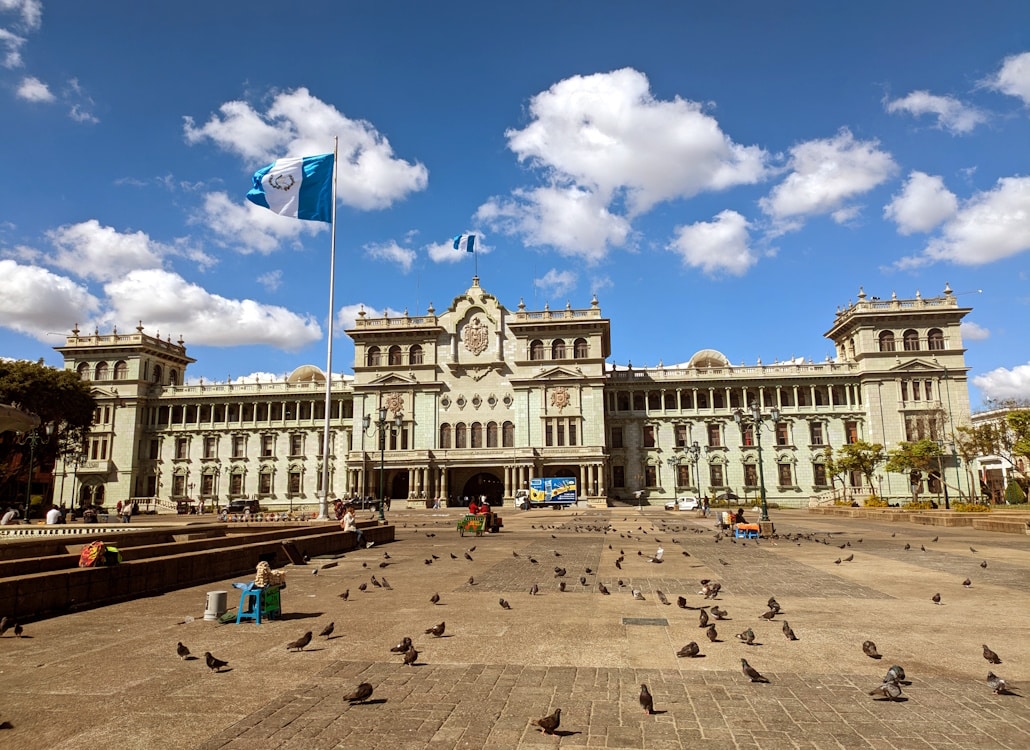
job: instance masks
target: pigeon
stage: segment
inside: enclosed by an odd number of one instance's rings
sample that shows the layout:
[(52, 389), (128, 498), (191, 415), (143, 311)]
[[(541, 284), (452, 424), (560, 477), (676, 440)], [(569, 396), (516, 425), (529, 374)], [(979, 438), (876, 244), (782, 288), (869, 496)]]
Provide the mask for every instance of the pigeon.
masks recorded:
[(325, 626), (319, 634), (320, 637), (324, 637), (328, 638), (333, 633), (334, 629), (334, 622), (330, 622), (327, 626)]
[(677, 657), (686, 657), (693, 658), (698, 656), (700, 652), (700, 648), (696, 642), (691, 641), (677, 651)]
[(289, 643), (286, 645), (287, 650), (297, 650), (302, 651), (309, 644), (312, 639), (312, 631), (307, 631), (306, 633), (296, 640)]
[(770, 597), (767, 603), (768, 609), (777, 613), (781, 612), (781, 607), (777, 601), (774, 597)]
[(717, 620), (722, 620), (727, 616), (728, 612), (725, 610), (721, 609), (716, 605), (711, 608), (711, 615)]
[(937, 542), (939, 537), (937, 536), (936, 536), (930, 541), (935, 542)]
[(467, 582), (469, 586), (474, 585), (475, 585), (474, 576), (470, 576)]
[(993, 671), (989, 671), (987, 677), (988, 686), (991, 687), (994, 693), (999, 695), (1008, 693), (1009, 690), (1006, 681), (993, 673)]
[(753, 645), (755, 641), (755, 635), (752, 629), (749, 628), (744, 631), (736, 635), (736, 637), (741, 640), (747, 645)]
[(371, 582), (374, 587), (382, 587), (382, 585), (376, 577), (377, 576), (373, 575), (371, 577)]
[(530, 588), (529, 593), (530, 595), (534, 595), (534, 596), (538, 593), (539, 589), (538, 585), (535, 582)]
[(349, 598), (349, 589), (348, 589), (338, 596), (344, 601), (347, 601)]
[[(452, 553), (450, 553), (450, 557), (453, 561), (454, 560), (458, 559), (456, 555)], [(435, 559), (435, 556), (434, 557)]]
[(862, 648), (863, 652), (869, 657), (877, 660), (883, 657), (878, 653), (876, 645), (873, 641), (869, 640), (863, 641)]
[(218, 659), (209, 652), (205, 652), (205, 660), (208, 668), (214, 672), (220, 672), (223, 667), (228, 666), (228, 662), (223, 660)]
[(885, 681), (879, 686), (868, 692), (870, 696), (880, 696), (890, 701), (894, 701), (900, 699), (901, 695), (901, 687), (897, 682), (891, 681)]
[(895, 682), (899, 684), (904, 683), (906, 679), (906, 676), (903, 668), (898, 665), (893, 665), (889, 669), (884, 678), (883, 682)]
[(502, 608), (506, 610), (510, 610), (511, 608), (510, 604), (503, 598), (499, 598), (499, 604)]
[(464, 555), (465, 559), (469, 561), (473, 561), (473, 559), (471, 555), (467, 552), (465, 552)]
[(412, 645), (412, 641), (410, 637), (405, 636), (398, 644), (390, 649), (391, 652), (398, 653), (404, 653), (410, 649)]
[(11, 627), (11, 623), (5, 615), (0, 621), (0, 635), (4, 635), (9, 628)]
[(976, 549), (971, 546), (969, 548), (972, 553), (976, 553), (977, 551)]
[(581, 584), (581, 585), (585, 586), (588, 585), (586, 576), (581, 576), (579, 580)]
[(343, 696), (343, 700), (352, 704), (363, 702), (370, 698), (373, 692), (372, 684), (364, 682), (359, 684), (355, 690)]
[(412, 646), (404, 653), (403, 660), (403, 664), (409, 666), (413, 666), (416, 662), (419, 655), (419, 652)]
[(19, 638), (23, 635), (23, 626), (19, 623), (15, 623), (13, 630), (15, 636)]
[(363, 592), (367, 591), (367, 584), (363, 582), (358, 587), (359, 590)]
[(938, 605), (941, 604), (941, 597), (940, 593), (935, 593), (931, 598), (931, 599), (934, 603)]
[(707, 638), (713, 643), (718, 642), (718, 636), (715, 625), (710, 625), (707, 630), (706, 633)]
[(749, 664), (746, 659), (742, 658), (741, 661), (741, 666), (743, 674), (753, 683), (758, 682), (763, 683), (767, 683), (770, 681), (762, 675)]
[(987, 561), (985, 560), (980, 563), (980, 567), (984, 569), (986, 569), (988, 566)]
[(709, 616), (706, 610), (702, 609), (699, 613), (699, 623), (698, 627), (703, 628), (708, 627), (709, 623)]
[(646, 684), (642, 683), (640, 687), (639, 701), (645, 713), (651, 716), (654, 712), (653, 703), (653, 698), (648, 689)]
[(598, 591), (603, 595), (608, 595), (611, 593), (603, 583), (599, 583), (598, 586)]
[(962, 583), (963, 586), (967, 588), (971, 587), (972, 585), (971, 579), (967, 577)]
[(854, 560), (854, 554), (849, 554), (846, 558), (842, 558), (844, 562), (850, 562)]
[(664, 605), (671, 605), (665, 594), (660, 590), (656, 590), (656, 595), (660, 602)]
[(181, 642), (177, 642), (177, 654), (179, 658), (183, 660), (187, 659), (190, 655), (190, 650)]
[(563, 577), (567, 574), (566, 568), (554, 567), (555, 577)]
[(544, 734), (554, 734), (560, 723), (561, 708), (556, 708), (553, 713), (545, 717), (533, 720), (532, 723), (540, 728)]
[(435, 605), (439, 603), (440, 599), (440, 595), (438, 593), (434, 593), (430, 598), (430, 602)]
[(565, 581), (560, 581), (559, 584), (559, 591), (561, 592), (565, 592), (566, 590), (566, 585)]
[(642, 593), (639, 589), (633, 589), (632, 594), (634, 599), (643, 601), (645, 598)]
[(759, 616), (760, 619), (771, 620), (778, 614), (777, 610), (770, 609), (765, 612)]
[(906, 543), (904, 547), (905, 550), (909, 550), (911, 549), (911, 545), (908, 543)]
[(985, 643), (983, 646), (983, 657), (990, 663), (995, 664), (999, 664), (1003, 662), (995, 651), (991, 650)]
[(794, 632), (785, 619), (782, 626), (782, 631), (784, 635), (788, 640), (792, 641), (797, 640), (797, 638)]
[(381, 580), (382, 587), (385, 589), (392, 590), (392, 587), (384, 576), (383, 576)]
[(442, 622), (425, 630), (425, 633), (433, 635), (434, 637), (438, 637), (442, 636), (445, 630), (445, 622)]

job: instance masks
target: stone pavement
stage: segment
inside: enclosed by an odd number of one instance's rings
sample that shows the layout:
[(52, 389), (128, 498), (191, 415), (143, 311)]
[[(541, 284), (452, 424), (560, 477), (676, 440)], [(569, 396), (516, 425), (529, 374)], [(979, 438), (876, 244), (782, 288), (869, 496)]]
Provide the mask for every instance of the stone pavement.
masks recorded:
[[(460, 510), (392, 512), (397, 542), (349, 553), (330, 568), (321, 561), (288, 569), (283, 619), (262, 624), (221, 625), (202, 620), (207, 590), (232, 590), (231, 580), (29, 624), (23, 638), (0, 637), (0, 748), (205, 748), (353, 748), (357, 749), (544, 748), (1029, 748), (1030, 740), (1030, 537), (858, 519), (823, 518), (792, 510), (773, 510), (779, 540), (717, 541), (713, 524), (686, 513), (621, 509), (506, 512), (502, 534), (461, 538), (454, 530)], [(719, 601), (731, 619), (717, 623), (719, 642), (709, 644), (698, 624), (698, 611), (676, 607), (676, 596), (697, 607), (703, 577), (723, 583)], [(905, 667), (904, 702), (879, 702), (868, 695), (893, 663)], [(334, 621), (335, 634), (297, 653), (285, 651), (285, 643)], [(421, 655), (411, 668), (388, 649), (408, 634)], [(559, 734), (545, 737), (529, 722), (561, 707)], [(376, 688), (369, 703), (349, 706), (340, 697), (365, 680)], [(994, 695), (984, 681), (990, 668), (1014, 685), (1016, 695)], [(770, 679), (769, 684), (751, 684), (740, 673), (741, 656)], [(657, 713), (645, 716), (637, 700), (640, 682), (649, 685)], [(699, 642), (703, 658), (679, 659), (674, 652), (690, 640)], [(222, 673), (210, 673), (203, 663), (205, 650), (230, 663)], [(770, 623), (758, 618), (774, 595), (784, 611)], [(874, 662), (860, 650), (864, 639), (874, 640), (885, 658)], [(179, 640), (201, 658), (181, 662), (174, 653)], [(1004, 661), (993, 667), (981, 657), (986, 642)], [(751, 626), (758, 643), (748, 647), (733, 636)], [(445, 637), (435, 639), (422, 631), (445, 620)], [(800, 640), (787, 642), (780, 630), (787, 619)], [(357, 589), (374, 575), (392, 587)], [(662, 564), (647, 562), (659, 545), (665, 550)], [(659, 589), (673, 604), (662, 606)]]

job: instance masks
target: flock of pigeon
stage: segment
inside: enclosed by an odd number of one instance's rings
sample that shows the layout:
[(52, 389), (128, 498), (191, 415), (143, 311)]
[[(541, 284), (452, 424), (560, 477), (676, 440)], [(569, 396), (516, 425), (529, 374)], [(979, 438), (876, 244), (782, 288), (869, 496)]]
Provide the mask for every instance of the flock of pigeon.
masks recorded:
[[(722, 643), (716, 623), (729, 620), (729, 612), (718, 604), (723, 584), (713, 579), (701, 579), (698, 593), (705, 603), (693, 607), (684, 596), (676, 596), (677, 608), (698, 611), (698, 626), (711, 644)], [(879, 700), (903, 701), (902, 686), (911, 685), (901, 665), (892, 665), (881, 681), (868, 694)], [(773, 595), (766, 603), (767, 609), (756, 618), (761, 621), (780, 621), (782, 634), (789, 641), (800, 640), (785, 617), (781, 605)], [(389, 649), (391, 653), (400, 655), (404, 666), (418, 665), (419, 652), (410, 636), (406, 636)], [(368, 703), (374, 691), (373, 684), (364, 681), (342, 698), (352, 706)], [(552, 713), (530, 722), (545, 734), (556, 734), (561, 722), (561, 708), (555, 708)], [(602, 595), (611, 595), (611, 590), (600, 579), (594, 584), (587, 578), (596, 572), (587, 566), (577, 580), (582, 591), (596, 585), (596, 591)], [(746, 658), (740, 658), (741, 674), (750, 683), (770, 683), (769, 679), (752, 666)], [(986, 684), (996, 695), (1015, 694), (1004, 679), (989, 670)], [(656, 713), (652, 694), (646, 684), (640, 684), (639, 703), (647, 715)], [(683, 658), (697, 658), (703, 656), (700, 644), (693, 639), (677, 651), (676, 656)], [(303, 651), (312, 641), (314, 631), (307, 631), (299, 638), (285, 645), (288, 651)], [(568, 566), (564, 564), (553, 567), (559, 593), (567, 590)], [(751, 626), (734, 635), (744, 646), (761, 646)], [(363, 582), (357, 588), (366, 593), (369, 584), (374, 588), (392, 589), (385, 576), (371, 575), (369, 583)], [(776, 537), (780, 541), (800, 543), (801, 539), (828, 544), (828, 539), (807, 534)], [(221, 672), (229, 663), (205, 652), (205, 663), (212, 672)], [(882, 658), (874, 641), (866, 640), (862, 645), (863, 654), (877, 661)], [(445, 635), (446, 621), (425, 628), (424, 635), (439, 639)], [(616, 531), (609, 523), (594, 526), (576, 525), (571, 530), (597, 531), (605, 534)], [(619, 579), (616, 585), (621, 592), (627, 589), (635, 600), (646, 600), (644, 593)], [(692, 532), (698, 534), (707, 534), (704, 529), (661, 526), (656, 530), (662, 533)], [(992, 666), (1003, 663), (997, 653), (984, 644), (983, 656)], [(539, 556), (523, 555), (512, 549), (512, 556), (533, 565), (539, 565)], [(655, 555), (645, 558), (649, 563), (663, 563), (664, 549), (660, 545)], [(192, 659), (189, 649), (179, 641), (176, 654), (182, 659)], [(672, 602), (663, 591), (656, 589), (655, 595), (661, 604), (671, 606)], [(319, 637), (330, 638), (335, 624), (331, 622), (320, 631)], [(625, 560), (625, 551), (621, 550), (613, 565), (620, 571)], [(431, 605), (441, 604), (441, 595), (437, 592), (427, 598)], [(854, 561), (854, 552), (835, 561), (836, 565)], [(540, 592), (540, 585), (534, 582), (527, 592), (533, 597)], [(498, 605), (505, 610), (512, 610), (512, 605), (502, 596)], [(474, 546), (464, 551), (463, 558), (472, 563)], [(380, 569), (389, 566), (390, 554), (384, 551)], [(433, 554), (424, 560), (426, 565), (433, 565), (441, 557)], [(0, 635), (9, 627), (5, 617), (0, 623)], [(642, 541), (628, 532), (619, 536), (625, 539)], [(346, 602), (351, 596), (348, 589), (338, 596)], [(941, 604), (941, 595), (937, 592), (931, 599), (936, 604)], [(729, 538), (720, 532), (715, 535), (714, 542)], [(551, 553), (558, 559), (563, 554), (555, 548)], [(469, 576), (467, 583), (475, 586), (475, 576)], [(967, 588), (972, 585), (968, 578), (961, 584)], [(462, 559), (451, 552), (451, 560)], [(839, 546), (843, 549), (851, 546), (848, 542)], [(436, 533), (426, 532), (426, 537), (434, 537)], [(652, 537), (654, 542), (661, 544), (660, 538)], [(684, 549), (682, 555), (689, 557), (690, 553)], [(719, 564), (730, 565), (720, 558)], [(637, 555), (644, 558), (643, 552), (638, 550)], [(980, 567), (988, 567), (985, 559)], [(638, 531), (647, 535), (641, 526)]]

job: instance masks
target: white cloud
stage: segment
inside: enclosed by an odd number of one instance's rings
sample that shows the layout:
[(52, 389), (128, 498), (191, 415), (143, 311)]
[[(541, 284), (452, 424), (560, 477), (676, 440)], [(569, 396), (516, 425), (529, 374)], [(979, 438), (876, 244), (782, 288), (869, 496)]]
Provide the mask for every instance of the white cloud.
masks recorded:
[(283, 272), (279, 269), (275, 269), (259, 276), (256, 281), (263, 286), (268, 292), (273, 292), (279, 289), (282, 283)]
[(626, 219), (610, 212), (605, 202), (597, 193), (575, 187), (564, 188), (553, 186), (526, 190), (515, 190), (511, 200), (493, 198), (478, 208), (476, 218), (488, 226), (510, 235), (518, 234), (529, 246), (552, 246), (564, 255), (583, 258), (587, 263), (596, 263), (604, 259), (610, 246), (623, 246), (630, 233), (630, 224)]
[[(20, 17), (12, 25), (20, 32), (29, 32), (37, 30), (41, 26), (42, 6), (39, 0), (0, 0), (0, 14), (16, 14)], [(21, 50), (27, 40), (21, 33), (17, 33), (10, 28), (0, 28), (0, 50), (2, 50), (2, 66), (9, 69), (22, 68), (23, 62)]]
[(172, 272), (159, 269), (134, 270), (104, 286), (112, 308), (109, 317), (117, 323), (131, 324), (139, 320), (146, 321), (148, 327), (183, 336), (191, 344), (216, 346), (267, 345), (288, 351), (296, 351), (320, 339), (322, 334), (319, 324), (310, 316), (302, 316), (279, 306), (267, 305), (248, 299), (230, 299), (212, 293)]
[(56, 97), (45, 83), (33, 76), (26, 76), (19, 85), (15, 94), (20, 98), (30, 102), (40, 102), (47, 103), (55, 101)]
[(677, 227), (675, 237), (666, 248), (680, 255), (684, 265), (702, 269), (707, 275), (716, 275), (723, 272), (738, 276), (743, 275), (758, 260), (750, 248), (749, 223), (741, 214), (731, 210), (724, 210), (717, 215), (712, 222), (703, 222)]
[(997, 401), (1030, 399), (1030, 361), (1026, 364), (1019, 365), (1011, 369), (999, 368), (972, 378), (972, 383), (981, 390), (986, 399)]
[(300, 238), (305, 235), (313, 236), (329, 230), (329, 225), (323, 222), (304, 221), (282, 216), (245, 200), (236, 202), (224, 192), (216, 192), (205, 195), (202, 213), (196, 220), (208, 227), (220, 238), (221, 243), (243, 254), (257, 253), (266, 255), (277, 251), (285, 242), (300, 247)]
[(963, 339), (967, 341), (977, 341), (986, 340), (990, 335), (990, 331), (974, 322), (970, 321), (963, 321), (960, 325), (960, 333)]
[(912, 171), (901, 192), (892, 197), (892, 202), (884, 207), (884, 217), (893, 221), (898, 225), (898, 230), (903, 236), (918, 232), (929, 232), (957, 212), (958, 204), (956, 196), (945, 187), (943, 180), (940, 176), (931, 176), (919, 171)]
[(917, 117), (928, 114), (937, 116), (937, 127), (946, 129), (953, 133), (963, 134), (971, 132), (978, 125), (987, 122), (987, 116), (975, 107), (968, 106), (953, 97), (934, 95), (924, 90), (917, 90), (904, 97), (886, 102), (886, 108), (889, 113), (903, 112)]
[(481, 207), (476, 216), (505, 233), (521, 235), (527, 244), (552, 246), (565, 254), (595, 262), (626, 241), (632, 220), (662, 201), (692, 197), (699, 193), (759, 182), (767, 176), (769, 156), (761, 147), (735, 144), (700, 104), (682, 99), (660, 100), (653, 97), (646, 75), (627, 67), (613, 72), (566, 78), (533, 97), (528, 105), (531, 121), (525, 128), (506, 131), (509, 147), (520, 161), (541, 172), (542, 185), (517, 189), (510, 197), (494, 197)]
[(561, 271), (551, 268), (543, 277), (533, 280), (534, 286), (549, 295), (556, 296), (561, 296), (566, 294), (570, 291), (575, 288), (578, 279), (576, 274), (571, 271)]
[(20, 24), (28, 30), (35, 30), (40, 27), (42, 19), (42, 4), (40, 0), (0, 0), (0, 12), (12, 12), (20, 14), (21, 17)]
[(362, 210), (383, 209), (413, 192), (424, 190), (428, 182), (428, 171), (424, 165), (395, 158), (389, 141), (368, 122), (349, 119), (334, 107), (311, 95), (305, 87), (277, 94), (266, 112), (260, 113), (243, 101), (226, 102), (204, 125), (197, 127), (191, 117), (185, 117), (184, 131), (187, 142), (193, 144), (209, 139), (222, 149), (240, 155), (249, 166), (256, 167), (281, 157), (314, 155), (332, 151), (333, 136), (339, 136), (338, 194), (340, 202)]
[(364, 245), (365, 255), (374, 260), (380, 260), (395, 264), (405, 273), (410, 271), (416, 257), (415, 251), (401, 246), (392, 240), (384, 243), (372, 243)]
[(1030, 177), (1000, 178), (993, 190), (979, 193), (970, 198), (944, 226), (941, 235), (932, 239), (922, 253), (928, 261), (946, 260), (962, 265), (981, 265), (1012, 256), (1030, 249)]
[(2, 65), (4, 68), (11, 69), (22, 67), (23, 63), (21, 55), (21, 48), (27, 40), (25, 38), (12, 32), (8, 29), (0, 28), (0, 50), (3, 50), (2, 59)]
[(402, 312), (387, 308), (382, 311), (362, 303), (354, 303), (354, 304), (343, 306), (338, 311), (336, 319), (336, 324), (338, 331), (354, 328), (355, 322), (362, 312), (364, 317), (369, 319), (391, 317), (397, 317), (403, 314)]
[(51, 260), (53, 264), (72, 272), (81, 277), (103, 280), (114, 279), (134, 269), (161, 267), (163, 255), (174, 252), (171, 247), (154, 242), (143, 232), (121, 233), (110, 227), (101, 226), (97, 220), (91, 219), (78, 224), (62, 226), (46, 233), (57, 251)]
[(886, 180), (897, 170), (891, 155), (880, 150), (878, 141), (857, 141), (846, 127), (831, 138), (808, 141), (791, 148), (789, 166), (791, 173), (765, 197), (759, 201), (763, 211), (779, 222), (786, 220), (796, 229), (799, 217), (836, 213), (839, 221), (851, 219), (854, 215), (845, 204), (850, 200), (872, 189)]
[(1026, 52), (1005, 58), (999, 71), (987, 81), (987, 86), (1002, 93), (1020, 98), (1026, 106), (1030, 106), (1030, 52)]
[(24, 265), (10, 259), (2, 259), (0, 263), (0, 325), (26, 334), (41, 340), (46, 340), (46, 332), (70, 329), (73, 323), (89, 323), (100, 309), (100, 301), (85, 288), (68, 278), (36, 266)]
[(280, 382), (285, 380), (283, 374), (266, 372), (262, 371), (257, 371), (245, 375), (232, 378), (233, 384), (246, 384), (263, 383)]

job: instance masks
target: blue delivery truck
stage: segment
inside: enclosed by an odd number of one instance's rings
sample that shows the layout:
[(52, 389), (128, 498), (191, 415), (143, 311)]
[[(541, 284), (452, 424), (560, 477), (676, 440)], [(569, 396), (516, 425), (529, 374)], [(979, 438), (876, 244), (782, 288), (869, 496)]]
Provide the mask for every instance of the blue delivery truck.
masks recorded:
[(567, 507), (573, 505), (577, 502), (577, 490), (576, 479), (569, 477), (531, 478), (529, 489), (521, 489), (516, 491), (515, 500), (516, 507), (524, 509), (536, 507), (550, 507), (554, 508)]

